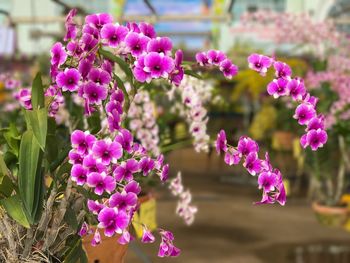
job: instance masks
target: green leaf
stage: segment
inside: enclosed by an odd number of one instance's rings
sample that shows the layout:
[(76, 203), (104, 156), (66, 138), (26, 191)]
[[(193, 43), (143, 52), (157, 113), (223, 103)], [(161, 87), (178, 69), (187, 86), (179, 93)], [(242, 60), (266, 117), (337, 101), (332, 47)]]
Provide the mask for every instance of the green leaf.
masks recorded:
[(185, 69), (184, 72), (184, 74), (189, 75), (198, 79), (202, 79), (204, 78), (200, 75), (191, 70)]
[(19, 192), (23, 202), (27, 217), (30, 223), (34, 223), (38, 204), (43, 201), (39, 199), (42, 195), (43, 180), (41, 168), (42, 158), (42, 153), (40, 149), (40, 146), (31, 130), (28, 130), (23, 134), (20, 146), (19, 161), (18, 184), (19, 182)]
[(100, 115), (98, 111), (97, 111), (92, 114), (92, 115), (87, 118), (87, 120), (90, 132), (93, 134), (94, 134), (98, 133), (101, 129), (101, 122)]
[(7, 151), (4, 155), (3, 157), (6, 164), (10, 171), (15, 175), (15, 171), (18, 167), (18, 157), (11, 151)]
[(4, 134), (4, 137), (12, 153), (17, 157), (18, 155), (19, 150), (19, 146), (20, 136), (14, 123), (10, 123), (10, 125), (8, 129)]
[(128, 96), (125, 86), (122, 80), (115, 74), (113, 75), (117, 83), (118, 87), (118, 88), (122, 89), (122, 90), (124, 93), (125, 98), (127, 96)]
[(112, 61), (116, 63), (117, 63), (127, 76), (129, 79), (130, 80), (131, 80), (133, 75), (131, 70), (129, 66), (124, 60), (110, 52), (101, 48), (100, 47), (99, 52), (100, 54), (107, 59)]
[[(32, 222), (36, 223), (39, 221), (43, 210), (43, 204), (45, 189), (43, 173), (44, 175), (44, 170), (42, 167), (41, 170), (36, 177), (36, 181), (35, 184), (37, 191), (35, 195), (33, 211), (32, 209), (32, 215), (34, 215), (34, 221)], [(41, 154), (41, 159), (42, 157), (42, 152)]]
[(65, 212), (64, 219), (68, 224), (69, 225), (74, 229), (78, 229), (78, 224), (77, 217), (75, 212), (71, 207), (67, 207), (66, 214)]
[(51, 172), (52, 172), (58, 168), (56, 167), (59, 167), (68, 155), (70, 150), (71, 150), (71, 146), (68, 146), (68, 145), (62, 149), (58, 155), (55, 161), (50, 164), (50, 168), (49, 168)]
[(189, 61), (182, 61), (182, 65), (190, 65), (191, 66), (195, 64), (195, 62)]
[(68, 254), (65, 258), (63, 262), (64, 263), (76, 263), (78, 262), (83, 263), (88, 262), (87, 259), (87, 257), (82, 245), (82, 240), (80, 239), (78, 239), (76, 243), (70, 250)]
[(0, 184), (2, 183), (3, 179), (7, 174), (8, 176), (8, 169), (5, 162), (3, 158), (3, 154), (1, 152), (0, 155)]
[(8, 198), (0, 200), (0, 203), (11, 217), (15, 220), (21, 225), (27, 228), (30, 228), (30, 226), (23, 209), (22, 203), (18, 195), (15, 195)]
[(12, 193), (15, 188), (15, 186), (11, 180), (8, 176), (4, 176), (6, 177), (3, 177), (2, 182), (0, 185), (0, 195), (4, 196), (5, 197), (10, 197)]
[(41, 73), (39, 71), (35, 77), (32, 84), (32, 91), (31, 100), (33, 109), (44, 108), (45, 104), (44, 99), (44, 88), (41, 77)]
[(62, 180), (62, 176), (65, 174), (70, 174), (71, 168), (72, 168), (72, 164), (68, 163), (70, 162), (66, 162), (62, 164), (59, 168), (55, 174), (55, 178), (60, 181)]
[(44, 151), (45, 149), (46, 138), (48, 125), (47, 120), (47, 112), (46, 108), (41, 108), (43, 109), (29, 111), (25, 111), (25, 115), (27, 123), (27, 128), (32, 130), (36, 139), (37, 139), (41, 149)]
[(47, 160), (49, 164), (53, 163), (56, 159), (58, 155), (58, 151), (59, 145), (58, 140), (59, 142), (59, 138), (56, 137), (56, 123), (54, 119), (54, 118), (49, 117), (51, 118), (48, 118), (48, 129), (46, 139), (46, 145), (47, 145), (50, 147), (46, 147), (45, 150)]

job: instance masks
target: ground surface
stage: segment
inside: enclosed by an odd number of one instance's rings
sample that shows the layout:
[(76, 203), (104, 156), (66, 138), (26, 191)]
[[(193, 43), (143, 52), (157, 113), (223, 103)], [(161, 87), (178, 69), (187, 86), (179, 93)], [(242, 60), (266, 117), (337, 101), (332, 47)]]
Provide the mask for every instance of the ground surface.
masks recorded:
[[(253, 206), (252, 202), (259, 199), (259, 191), (253, 187), (234, 184), (222, 183), (216, 176), (201, 174), (186, 174), (185, 184), (191, 188), (194, 196), (194, 202), (199, 209), (195, 223), (190, 227), (185, 226), (181, 220), (174, 213), (176, 202), (166, 191), (160, 191), (162, 196), (158, 201), (158, 220), (159, 226), (163, 226), (174, 232), (176, 245), (182, 249), (181, 257), (170, 259), (160, 259), (156, 257), (159, 242), (153, 245), (130, 246), (126, 263), (150, 262), (197, 263), (217, 262), (222, 263), (263, 263), (267, 262), (274, 263), (325, 263), (332, 262), (337, 263), (350, 262), (349, 250), (350, 244), (350, 233), (341, 229), (329, 228), (319, 225), (309, 205), (306, 200), (289, 198), (286, 206), (282, 208), (278, 205), (270, 206)], [(148, 257), (150, 261), (142, 261), (137, 254), (140, 250)]]

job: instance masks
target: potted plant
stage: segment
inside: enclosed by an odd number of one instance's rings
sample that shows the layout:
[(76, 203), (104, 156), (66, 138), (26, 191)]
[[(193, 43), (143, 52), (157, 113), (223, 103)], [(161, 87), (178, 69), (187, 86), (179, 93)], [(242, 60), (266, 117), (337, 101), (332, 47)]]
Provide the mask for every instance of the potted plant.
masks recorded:
[[(137, 220), (142, 190), (143, 182), (155, 179), (159, 183), (165, 184), (169, 174), (169, 167), (161, 153), (164, 149), (158, 137), (157, 123), (151, 93), (168, 93), (152, 84), (164, 83), (178, 86), (182, 101), (192, 121), (189, 131), (197, 150), (207, 150), (213, 142), (218, 153), (224, 153), (225, 162), (230, 165), (241, 163), (251, 175), (257, 175), (259, 188), (262, 192), (262, 199), (256, 204), (271, 204), (277, 202), (284, 206), (286, 200), (285, 189), (280, 171), (272, 166), (268, 154), (260, 160), (258, 143), (245, 135), (240, 138), (236, 147), (227, 143), (225, 131), (220, 131), (215, 142), (206, 134), (206, 116), (199, 92), (184, 75), (201, 78), (188, 63), (182, 63), (182, 50), (172, 53), (172, 43), (169, 38), (157, 36), (152, 25), (145, 23), (114, 24), (110, 14), (93, 14), (85, 17), (85, 22), (80, 28), (74, 23), (75, 9), (68, 14), (65, 25), (67, 30), (64, 42), (56, 42), (51, 49), (50, 76), (44, 83), (39, 73), (35, 76), (31, 88), (21, 90), (14, 96), (22, 107), (17, 119), (1, 129), (2, 139), (0, 159), (0, 203), (1, 259), (7, 262), (86, 262), (97, 258), (87, 258), (83, 244), (90, 238), (93, 247), (105, 242), (104, 236), (118, 239), (114, 243), (118, 252), (114, 262), (123, 262), (127, 245), (141, 228), (141, 241), (145, 243), (155, 242), (155, 237), (147, 225)], [(249, 67), (263, 76), (270, 67), (275, 69), (276, 79), (268, 86), (269, 95), (287, 96), (300, 106), (308, 106), (316, 115), (316, 105), (312, 104), (313, 98), (304, 90), (293, 90), (294, 84), (290, 74), (281, 75), (287, 65), (264, 55), (253, 54), (248, 57)], [(234, 77), (238, 69), (222, 51), (210, 50), (196, 54), (196, 67), (217, 68), (227, 78)], [(191, 195), (182, 185), (182, 179), (180, 175), (170, 181), (168, 186), (173, 194), (179, 198), (177, 213), (189, 224), (193, 221), (196, 209), (191, 203)], [(178, 256), (181, 250), (174, 245), (174, 235), (169, 231), (157, 227), (160, 239), (159, 257)], [(280, 89), (271, 89), (275, 82), (283, 79), (292, 82), (281, 94)], [(313, 149), (322, 147), (326, 140), (322, 140), (317, 145), (312, 144)], [(322, 130), (309, 128), (307, 132), (326, 133)], [(303, 125), (303, 116), (299, 115), (295, 118)], [(107, 254), (110, 249), (104, 248), (101, 252)], [(314, 143), (307, 138), (306, 144)]]
[[(344, 180), (345, 174), (348, 169), (347, 145), (348, 123), (349, 116), (347, 99), (349, 76), (349, 61), (347, 51), (348, 40), (345, 32), (341, 32), (339, 27), (331, 21), (315, 21), (309, 15), (301, 14), (288, 14), (281, 20), (279, 12), (272, 12), (259, 11), (245, 13), (241, 19), (243, 30), (256, 32), (259, 36), (268, 25), (271, 34), (267, 36), (277, 44), (295, 44), (290, 53), (294, 52), (309, 58), (313, 69), (307, 74), (306, 86), (309, 90), (314, 89), (311, 93), (319, 95), (320, 99), (319, 107), (323, 115), (319, 115), (317, 119), (306, 121), (307, 126), (322, 128), (329, 131), (331, 144), (330, 142), (327, 147), (316, 153), (309, 150), (306, 154), (302, 153), (298, 160), (304, 160), (304, 164), (313, 164), (308, 167), (311, 177), (309, 194), (315, 200), (313, 207), (322, 222), (329, 225), (342, 225), (345, 221), (348, 212), (345, 205), (340, 204), (341, 196), (344, 189)], [(301, 143), (304, 148), (310, 145), (306, 140), (312, 136), (319, 140), (320, 136), (316, 136), (315, 131), (302, 137)], [(311, 113), (305, 108), (300, 108), (298, 112)], [(319, 34), (318, 28), (323, 28), (322, 34)], [(284, 28), (289, 30), (280, 30)]]
[(328, 59), (328, 65), (324, 63), (319, 63), (313, 68), (318, 68), (318, 72), (309, 72), (308, 81), (314, 89), (313, 93), (321, 95), (320, 108), (324, 113), (325, 123), (329, 133), (330, 142), (325, 148), (318, 152), (311, 154), (306, 151), (306, 163), (310, 162), (312, 165), (308, 167), (311, 174), (311, 181), (309, 190), (309, 194), (314, 200), (313, 207), (320, 222), (326, 225), (337, 226), (342, 226), (346, 223), (349, 214), (349, 210), (346, 204), (341, 202), (342, 196), (346, 188), (346, 174), (350, 168), (348, 147), (350, 126), (349, 127), (348, 106), (344, 93), (347, 89), (346, 83), (349, 78), (347, 70), (341, 69), (342, 65), (336, 60), (347, 58), (335, 58), (331, 56)]

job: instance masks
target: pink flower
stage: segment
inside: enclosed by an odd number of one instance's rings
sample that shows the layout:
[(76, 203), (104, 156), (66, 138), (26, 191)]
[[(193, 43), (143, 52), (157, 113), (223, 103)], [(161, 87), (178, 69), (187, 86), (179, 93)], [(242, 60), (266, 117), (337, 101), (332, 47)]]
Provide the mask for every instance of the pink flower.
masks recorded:
[(100, 213), (99, 212), (105, 207), (102, 203), (101, 205), (96, 199), (96, 201), (90, 200), (88, 200), (87, 204), (89, 211), (96, 215)]
[(241, 159), (240, 153), (236, 150), (234, 148), (230, 147), (226, 152), (224, 158), (225, 163), (231, 166), (231, 165), (235, 165), (239, 163)]
[(259, 189), (263, 188), (263, 191), (268, 192), (275, 190), (275, 187), (278, 181), (277, 180), (277, 176), (275, 173), (268, 171), (269, 172), (264, 172), (259, 175), (258, 179)]
[(124, 189), (127, 193), (131, 192), (136, 194), (137, 195), (141, 192), (141, 188), (139, 184), (140, 183), (136, 183), (138, 182), (131, 180), (133, 181), (128, 182), (128, 183), (124, 188)]
[(90, 104), (95, 104), (99, 105), (103, 102), (102, 101), (106, 99), (108, 94), (107, 93), (107, 88), (105, 87), (90, 81), (83, 86), (83, 96), (89, 103)]
[(273, 96), (276, 99), (280, 97), (281, 96), (285, 96), (289, 94), (289, 90), (287, 88), (288, 80), (287, 80), (283, 78), (278, 78), (280, 79), (275, 79), (271, 82), (268, 84), (267, 89), (268, 94)]
[(106, 191), (107, 193), (111, 193), (115, 189), (116, 185), (116, 183), (115, 179), (111, 176), (107, 176), (105, 172), (100, 173), (92, 172), (94, 173), (90, 173), (87, 177), (87, 183), (89, 187), (95, 187), (94, 191), (97, 195), (101, 195)]
[(196, 60), (199, 65), (203, 66), (207, 66), (209, 63), (207, 55), (205, 52), (200, 52), (198, 53), (197, 53), (195, 57), (196, 57)]
[(145, 70), (145, 55), (140, 55), (135, 62), (135, 66), (133, 70), (134, 77), (140, 82), (150, 82), (152, 78), (151, 74), (150, 72)]
[(239, 140), (237, 148), (238, 153), (242, 154), (240, 155), (246, 156), (253, 152), (253, 153), (257, 153), (259, 151), (259, 147), (257, 143), (255, 141), (248, 137), (244, 136), (242, 136)]
[(317, 130), (320, 129), (324, 130), (325, 126), (324, 121), (324, 117), (325, 116), (321, 115), (320, 116), (312, 118), (308, 123), (307, 126), (307, 131), (313, 130)]
[(71, 143), (74, 150), (75, 148), (76, 153), (83, 155), (85, 155), (87, 154), (89, 150), (91, 150), (94, 143), (95, 143), (96, 139), (93, 135), (89, 134), (89, 132), (84, 132), (79, 130), (75, 130), (71, 135)]
[(297, 119), (299, 124), (302, 125), (307, 125), (310, 120), (316, 116), (316, 112), (314, 107), (312, 104), (308, 103), (301, 103), (296, 109), (293, 118)]
[(146, 36), (152, 39), (157, 37), (155, 36), (157, 36), (154, 28), (153, 25), (150, 24), (145, 22), (141, 22), (140, 24), (139, 22), (139, 28), (141, 33), (142, 33)]
[(183, 191), (183, 187), (182, 183), (181, 172), (178, 172), (177, 177), (171, 180), (169, 186), (170, 191), (171, 189), (172, 194), (176, 196), (181, 194)]
[(238, 71), (238, 67), (232, 63), (229, 59), (226, 59), (220, 63), (219, 68), (222, 73), (223, 71), (224, 76), (229, 79), (230, 79), (234, 76), (237, 75)]
[(111, 78), (110, 74), (106, 71), (102, 69), (94, 68), (93, 68), (89, 71), (89, 75), (88, 76), (91, 81), (100, 85), (107, 85), (110, 83), (111, 79)]
[(162, 53), (167, 56), (171, 55), (172, 45), (170, 38), (166, 37), (158, 37), (154, 39), (152, 39), (150, 40), (147, 45), (147, 52), (151, 53), (152, 52)]
[(88, 224), (84, 221), (78, 233), (78, 235), (82, 237), (88, 234), (89, 232), (89, 228)]
[(162, 53), (152, 52), (151, 52), (146, 55), (144, 59), (144, 63), (145, 67), (143, 69), (144, 71), (150, 73), (151, 78), (161, 78), (159, 77), (167, 78), (174, 68), (175, 64), (172, 58), (167, 56)]
[(120, 210), (128, 210), (131, 208), (135, 207), (137, 203), (137, 196), (135, 193), (131, 192), (123, 192), (121, 193), (117, 192), (111, 196), (109, 200), (109, 203), (110, 207), (117, 207), (119, 211)]
[(149, 38), (141, 34), (140, 34), (133, 32), (129, 32), (125, 39), (125, 44), (129, 51), (133, 56), (137, 57), (141, 55), (145, 52), (146, 52), (147, 45), (150, 40)]
[(139, 171), (139, 163), (134, 159), (130, 159), (125, 162), (123, 162), (114, 169), (113, 173), (116, 180), (119, 181), (125, 180), (129, 182), (130, 181), (133, 179), (133, 174)]
[(225, 152), (227, 151), (227, 143), (226, 134), (224, 130), (220, 130), (220, 131), (217, 136), (216, 145), (216, 150), (219, 155), (222, 152), (220, 151)]
[(276, 71), (275, 75), (276, 75), (277, 78), (283, 78), (289, 80), (291, 77), (292, 71), (290, 67), (290, 66), (283, 62), (277, 61), (275, 62), (274, 63), (274, 67)]
[(98, 222), (99, 220), (98, 228), (103, 228), (104, 232), (107, 237), (110, 237), (117, 233), (121, 234), (126, 227), (127, 227), (129, 222), (129, 218), (127, 214), (123, 211), (118, 211), (117, 209), (113, 208), (106, 207), (102, 209), (98, 215)]
[(322, 148), (325, 143), (326, 143), (328, 138), (327, 134), (324, 130), (320, 129), (316, 129), (318, 130), (312, 130), (307, 133), (306, 138), (306, 144), (304, 145), (309, 145), (313, 151), (315, 151), (319, 148)]
[(83, 160), (83, 167), (87, 169), (88, 173), (97, 172), (99, 173), (106, 172), (106, 166), (100, 162), (96, 160), (96, 159), (92, 154), (88, 154), (90, 155), (85, 156)]
[(116, 163), (118, 159), (122, 157), (123, 151), (122, 146), (117, 142), (113, 142), (110, 140), (98, 140), (94, 145), (92, 149), (93, 154), (102, 164), (107, 165), (111, 163)]
[(253, 174), (253, 176), (260, 172), (262, 167), (261, 164), (261, 159), (260, 161), (257, 155), (257, 154), (258, 153), (252, 152), (247, 156), (243, 165), (252, 176)]
[(65, 49), (62, 44), (63, 43), (57, 42), (52, 47), (50, 53), (51, 51), (51, 65), (56, 65), (57, 67), (61, 65), (66, 61), (67, 55)]
[(297, 78), (290, 80), (287, 85), (287, 90), (288, 88), (289, 93), (295, 101), (301, 101), (304, 96), (306, 92), (305, 85), (304, 87), (304, 82), (300, 79)]
[(153, 243), (155, 240), (155, 238), (153, 234), (148, 230), (146, 226), (143, 226), (143, 231), (141, 239), (142, 244), (143, 243)]
[(66, 30), (66, 34), (64, 38), (64, 41), (66, 41), (70, 39), (74, 39), (76, 36), (77, 32), (77, 28), (73, 20), (73, 19), (76, 15), (77, 11), (76, 9), (71, 9), (68, 14), (66, 18), (65, 25)]
[(131, 239), (131, 237), (130, 233), (126, 230), (125, 230), (121, 233), (123, 234), (119, 237), (118, 242), (119, 244), (124, 245), (129, 243)]
[(217, 50), (209, 50), (207, 53), (208, 63), (214, 65), (218, 66), (226, 59), (226, 55), (221, 51)]
[(115, 141), (119, 143), (121, 143), (120, 144), (124, 150), (130, 153), (132, 151), (133, 137), (131, 133), (131, 132), (126, 129), (121, 129), (116, 137), (115, 136)]
[(76, 185), (84, 185), (86, 183), (87, 177), (87, 170), (80, 164), (75, 164), (77, 165), (73, 165), (71, 172), (72, 180), (78, 184)]
[(270, 68), (272, 64), (273, 60), (270, 58), (266, 56), (254, 53), (248, 57), (249, 68), (250, 68), (258, 72), (263, 76), (265, 76), (268, 68)]
[(101, 243), (101, 236), (98, 230), (97, 228), (95, 232), (92, 240), (91, 243), (92, 246), (95, 246)]
[(56, 78), (56, 82), (59, 87), (62, 88), (62, 91), (67, 91), (67, 90), (72, 92), (78, 90), (78, 84), (81, 76), (78, 70), (74, 68), (66, 68), (64, 71), (59, 73)]
[(95, 14), (87, 15), (85, 18), (85, 24), (95, 28), (99, 30), (104, 26), (102, 25), (108, 24), (113, 22), (113, 18), (110, 14), (104, 13), (98, 13), (100, 14)]
[(162, 238), (162, 241), (159, 248), (158, 255), (160, 257), (177, 257), (180, 253), (180, 249), (174, 246), (173, 243), (174, 238), (172, 233), (169, 231), (162, 230), (161, 229), (160, 234)]
[(108, 45), (111, 47), (117, 47), (125, 38), (128, 33), (128, 29), (125, 27), (117, 24), (115, 25), (111, 23), (110, 23), (103, 25), (103, 26), (101, 30), (101, 37), (106, 40)]

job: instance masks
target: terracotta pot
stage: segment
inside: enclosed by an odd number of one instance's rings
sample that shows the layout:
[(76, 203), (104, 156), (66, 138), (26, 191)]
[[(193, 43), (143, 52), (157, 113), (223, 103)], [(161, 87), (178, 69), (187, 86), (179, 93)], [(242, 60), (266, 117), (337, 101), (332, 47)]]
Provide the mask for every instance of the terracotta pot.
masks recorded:
[[(102, 231), (100, 231), (101, 237), (101, 243), (95, 247), (91, 246), (91, 242), (93, 235), (89, 235), (83, 238), (83, 245), (85, 250), (87, 254), (88, 260), (89, 263), (123, 263), (128, 249), (128, 245), (120, 245), (117, 240), (119, 239), (120, 235), (116, 235), (112, 237), (106, 237)], [(145, 202), (155, 197), (153, 193), (149, 193), (138, 198), (138, 203), (140, 204)]]
[(86, 236), (83, 240), (83, 245), (85, 250), (87, 254), (88, 260), (89, 263), (124, 263), (124, 258), (125, 258), (128, 246), (126, 245), (120, 245), (117, 240), (121, 235), (116, 235), (112, 237), (106, 237), (102, 231), (100, 231), (101, 235), (101, 243), (95, 247), (91, 246), (91, 242), (93, 235)]
[(319, 222), (323, 225), (334, 227), (340, 227), (344, 226), (347, 221), (349, 214), (349, 209), (346, 207), (334, 206), (330, 206), (319, 204), (318, 202), (314, 202), (312, 205), (312, 209), (313, 209)]
[(272, 147), (276, 150), (284, 150), (288, 151), (293, 149), (293, 144), (294, 134), (290, 132), (286, 131), (276, 131), (273, 133), (272, 142)]

